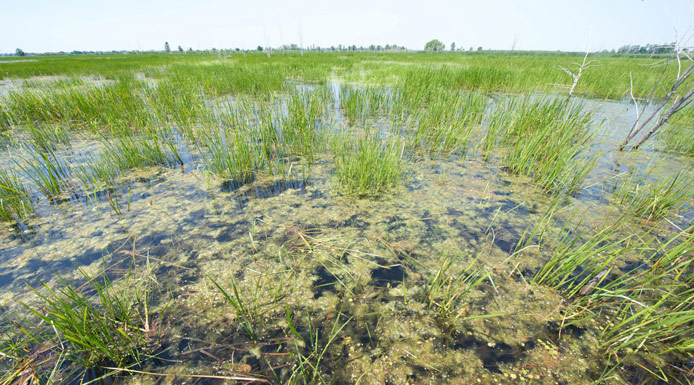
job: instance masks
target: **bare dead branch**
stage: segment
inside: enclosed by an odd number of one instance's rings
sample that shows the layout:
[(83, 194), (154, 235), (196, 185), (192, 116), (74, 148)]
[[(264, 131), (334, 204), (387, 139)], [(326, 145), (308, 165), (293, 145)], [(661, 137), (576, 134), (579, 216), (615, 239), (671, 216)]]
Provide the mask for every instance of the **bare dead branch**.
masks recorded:
[(571, 77), (572, 83), (570, 86), (566, 86), (569, 88), (569, 97), (573, 96), (574, 91), (576, 87), (583, 72), (584, 71), (589, 68), (601, 65), (598, 60), (588, 60), (588, 56), (590, 51), (591, 37), (589, 33), (589, 41), (586, 50), (585, 54), (581, 63), (576, 62), (572, 64), (578, 67), (576, 72), (571, 71), (568, 64), (565, 66), (558, 66), (555, 68), (563, 70), (567, 75)]

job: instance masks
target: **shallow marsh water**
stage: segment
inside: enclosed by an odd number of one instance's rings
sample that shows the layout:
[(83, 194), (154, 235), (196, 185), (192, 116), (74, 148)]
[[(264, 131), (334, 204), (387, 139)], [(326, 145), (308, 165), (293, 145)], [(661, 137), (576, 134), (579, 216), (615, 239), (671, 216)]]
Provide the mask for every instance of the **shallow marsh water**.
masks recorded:
[[(25, 283), (35, 287), (42, 281), (56, 283), (56, 274), (76, 280), (75, 266), (95, 274), (104, 269), (115, 277), (125, 274), (131, 263), (141, 268), (150, 261), (160, 312), (166, 306), (161, 325), (167, 329), (162, 362), (152, 363), (150, 369), (179, 374), (181, 382), (189, 374), (221, 375), (262, 372), (269, 377), (269, 368), (282, 369), (290, 364), (287, 309), (293, 310), (297, 324), (327, 332), (339, 313), (342, 322), (350, 320), (330, 347), (322, 364), (325, 381), (333, 383), (389, 384), (450, 383), (592, 383), (602, 369), (598, 338), (601, 325), (588, 323), (558, 332), (564, 300), (552, 289), (526, 284), (546, 258), (532, 249), (510, 256), (525, 230), (541, 220), (553, 198), (534, 185), (528, 177), (509, 174), (493, 162), (480, 162), (476, 157), (421, 160), (408, 164), (408, 180), (394, 193), (379, 199), (358, 199), (342, 196), (334, 180), (332, 160), (320, 156), (311, 168), (310, 179), (259, 177), (250, 184), (240, 185), (207, 174), (192, 148), (182, 168), (153, 167), (127, 172), (113, 192), (122, 213), (116, 216), (103, 194), (92, 200), (79, 196), (54, 205), (41, 205), (36, 218), (21, 226), (5, 226), (0, 232), (0, 308), (8, 312), (21, 310), (17, 301), (33, 302)], [(579, 211), (587, 226), (601, 224), (620, 210), (611, 200), (609, 179), (633, 167), (642, 167), (654, 158), (665, 174), (694, 169), (693, 160), (649, 150), (621, 153), (612, 151), (634, 117), (632, 108), (628, 103), (585, 101), (605, 123), (597, 129), (595, 150), (605, 152), (587, 182), (591, 186), (575, 197), (565, 198), (556, 220), (557, 224)], [(452, 271), (459, 272), (475, 261), (491, 273), (491, 278), (470, 292), (454, 324), (443, 323), (422, 299), (428, 279), (446, 256), (460, 255)], [(240, 329), (233, 311), (209, 278), (225, 285), (234, 278), (244, 296), (258, 314), (259, 343), (253, 343)], [(77, 164), (84, 154), (100, 152), (98, 143), (88, 140), (72, 145), (72, 160)], [(691, 223), (692, 211), (686, 208), (675, 224)], [(133, 382), (159, 382), (155, 377), (129, 378)], [(12, 147), (0, 156), (0, 163), (7, 166)], [(225, 382), (221, 379), (200, 379), (204, 383)]]

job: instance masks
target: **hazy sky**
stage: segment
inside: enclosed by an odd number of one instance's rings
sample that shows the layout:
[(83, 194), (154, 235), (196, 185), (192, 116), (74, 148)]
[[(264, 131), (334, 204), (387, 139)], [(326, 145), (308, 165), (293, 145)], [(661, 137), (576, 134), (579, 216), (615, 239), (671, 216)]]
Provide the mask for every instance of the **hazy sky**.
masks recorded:
[(0, 0), (0, 52), (14, 52), (18, 47), (28, 52), (87, 50), (161, 50), (167, 40), (174, 50), (178, 45), (195, 49), (216, 48), (254, 48), (267, 40), (271, 46), (298, 43), (301, 29), (305, 46), (313, 44), (324, 47), (342, 45), (397, 44), (420, 50), (428, 40), (436, 38), (448, 45), (454, 41), (458, 47), (479, 47), (510, 50), (516, 40), (515, 48), (526, 50), (585, 50), (589, 34), (592, 30), (592, 50), (613, 49), (625, 44), (665, 43), (674, 40), (676, 27), (682, 34), (694, 26), (694, 0), (462, 0), (458, 1), (432, 0), (349, 0), (345, 1), (229, 0), (126, 0), (112, 1), (90, 0)]

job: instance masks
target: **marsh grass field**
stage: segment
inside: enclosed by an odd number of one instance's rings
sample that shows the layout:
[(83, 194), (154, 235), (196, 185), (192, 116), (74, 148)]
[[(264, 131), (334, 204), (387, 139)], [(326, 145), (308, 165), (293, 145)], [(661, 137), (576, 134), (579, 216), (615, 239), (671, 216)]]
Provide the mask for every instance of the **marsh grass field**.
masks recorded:
[[(664, 66), (661, 58), (604, 56), (582, 76), (573, 97), (568, 97), (569, 78), (557, 67), (582, 58), (570, 55), (496, 52), (481, 54), (350, 53), (262, 54), (261, 53), (39, 56), (29, 61), (0, 60), (0, 384), (104, 383), (449, 384), (692, 384), (694, 378), (694, 106), (686, 107), (639, 150), (617, 150), (636, 118), (632, 95), (648, 110), (644, 98), (660, 98), (677, 68)], [(662, 89), (652, 89), (658, 79), (665, 79)]]

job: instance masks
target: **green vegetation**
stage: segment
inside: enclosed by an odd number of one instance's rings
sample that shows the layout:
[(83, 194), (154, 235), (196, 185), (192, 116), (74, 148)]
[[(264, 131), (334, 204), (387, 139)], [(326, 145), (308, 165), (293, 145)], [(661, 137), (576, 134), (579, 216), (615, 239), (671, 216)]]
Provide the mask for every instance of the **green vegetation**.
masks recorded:
[(429, 308), (435, 308), (444, 322), (450, 326), (463, 315), (459, 303), (469, 291), (473, 289), (477, 286), (484, 280), (488, 278), (489, 274), (476, 267), (478, 261), (474, 260), (458, 273), (453, 273), (450, 268), (459, 261), (459, 256), (439, 256), (440, 263), (436, 272), (431, 275), (424, 291), (424, 295)]
[(673, 177), (655, 178), (651, 175), (657, 172), (655, 167), (651, 165), (644, 171), (637, 171), (633, 170), (624, 176), (620, 182), (615, 192), (615, 196), (621, 204), (627, 206), (634, 215), (649, 220), (656, 220), (678, 212), (684, 205), (690, 203), (694, 192), (694, 181), (683, 170)]
[(32, 210), (32, 205), (29, 193), (19, 178), (15, 175), (13, 171), (8, 169), (0, 169), (0, 219), (4, 221), (11, 221), (17, 219), (24, 219)]
[[(16, 330), (19, 334), (9, 338), (16, 342), (10, 346), (9, 355), (2, 355), (16, 364), (2, 378), (8, 383), (32, 372), (34, 378), (42, 378), (41, 368), (48, 366), (52, 377), (59, 371), (88, 381), (114, 374), (104, 372), (103, 367), (133, 367), (141, 364), (153, 354), (158, 345), (156, 331), (149, 329), (151, 317), (148, 308), (148, 283), (146, 279), (128, 274), (119, 285), (113, 284), (106, 275), (93, 277), (79, 269), (86, 282), (78, 287), (59, 277), (60, 288), (52, 288), (44, 282), (42, 290), (31, 288), (40, 301), (37, 305), (21, 304), (41, 322), (35, 323), (28, 320)], [(56, 361), (52, 359), (41, 361), (39, 353), (34, 356), (34, 361), (24, 361), (26, 357), (14, 356), (19, 350), (40, 348), (44, 353), (51, 352), (60, 357)], [(22, 367), (29, 368), (19, 372), (14, 370)]]
[(487, 159), (493, 147), (500, 146), (500, 156), (503, 165), (513, 172), (530, 176), (548, 192), (565, 192), (570, 195), (580, 191), (584, 180), (597, 161), (597, 156), (590, 151), (590, 142), (593, 132), (588, 129), (593, 124), (591, 113), (583, 111), (582, 105), (571, 104), (570, 99), (534, 100), (529, 96), (511, 100), (499, 106), (491, 117), (484, 141), (483, 150)]
[(339, 183), (346, 193), (362, 197), (371, 196), (377, 196), (384, 192), (396, 187), (400, 184), (404, 176), (405, 166), (404, 148), (397, 140), (384, 140), (374, 133), (367, 133), (354, 138), (346, 134), (338, 135), (333, 138), (332, 149), (335, 156), (335, 174)]
[(424, 49), (426, 51), (444, 51), (445, 49), (445, 45), (440, 41), (436, 39), (430, 41), (425, 44)]
[[(657, 146), (628, 154), (614, 151), (613, 130), (622, 124), (625, 105), (578, 98), (627, 99), (631, 72), (635, 97), (647, 96), (663, 69), (654, 58), (601, 57), (601, 65), (585, 72), (571, 98), (562, 92), (565, 74), (555, 68), (576, 55), (444, 51), (445, 45), (433, 39), (426, 48), (437, 53), (274, 53), (181, 54), (45, 56), (0, 67), (0, 78), (23, 81), (1, 93), (0, 235), (9, 246), (0, 261), (0, 296), (0, 383), (95, 382), (112, 375), (139, 374), (168, 380), (199, 379), (275, 383), (422, 383), (436, 377), (492, 383), (521, 377), (529, 383), (582, 381), (640, 383), (690, 381), (694, 316), (692, 212), (694, 187), (690, 165), (692, 109), (688, 106), (660, 133)], [(165, 321), (172, 331), (152, 322), (150, 308), (167, 308), (170, 298), (177, 312)], [(42, 283), (27, 301), (15, 284), (33, 279)], [(108, 256), (110, 267), (92, 276), (93, 260)], [(150, 294), (152, 283), (168, 294), (154, 300)], [(560, 361), (580, 362), (582, 372), (573, 372)], [(46, 273), (61, 273), (56, 283), (43, 283)], [(147, 258), (147, 269), (122, 264)], [(641, 164), (646, 157), (655, 159), (652, 167)]]

